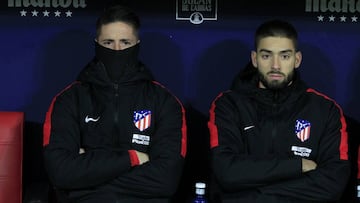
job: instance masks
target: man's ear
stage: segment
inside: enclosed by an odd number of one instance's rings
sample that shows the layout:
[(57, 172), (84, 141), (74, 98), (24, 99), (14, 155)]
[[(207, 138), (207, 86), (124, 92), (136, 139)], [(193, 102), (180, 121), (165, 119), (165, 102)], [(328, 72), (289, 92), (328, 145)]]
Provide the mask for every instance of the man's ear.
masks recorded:
[(297, 51), (295, 54), (295, 68), (298, 68), (300, 66), (302, 59), (302, 55), (301, 51)]
[(254, 67), (257, 68), (258, 67), (257, 64), (257, 58), (256, 60), (257, 53), (255, 51), (251, 51), (251, 60)]

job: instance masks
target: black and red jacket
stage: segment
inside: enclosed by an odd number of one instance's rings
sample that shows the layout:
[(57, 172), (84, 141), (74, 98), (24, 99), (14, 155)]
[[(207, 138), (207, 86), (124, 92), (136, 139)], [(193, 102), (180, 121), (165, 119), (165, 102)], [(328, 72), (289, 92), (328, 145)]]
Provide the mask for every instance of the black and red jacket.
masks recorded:
[[(214, 197), (219, 196), (223, 203), (230, 202), (324, 202), (336, 200), (340, 197), (346, 185), (350, 173), (349, 168), (346, 123), (342, 110), (333, 100), (313, 89), (309, 88), (301, 81), (298, 72), (292, 84), (284, 89), (276, 91), (258, 88), (258, 77), (255, 70), (254, 72), (241, 79), (240, 75), (235, 81), (231, 90), (222, 93), (213, 101), (210, 111), (210, 118), (208, 125), (210, 132), (210, 141), (212, 157), (211, 164), (218, 190), (218, 194), (213, 194)], [(302, 174), (302, 165), (301, 158), (309, 159), (317, 162), (317, 169)]]
[[(185, 111), (179, 100), (161, 85), (153, 80), (148, 70), (141, 64), (130, 72), (126, 73), (118, 83), (111, 83), (102, 64), (94, 59), (79, 75), (78, 80), (65, 89), (54, 98), (46, 115), (44, 126), (44, 156), (46, 169), (51, 181), (57, 188), (68, 192), (70, 197), (80, 197), (94, 192), (109, 191), (114, 192), (130, 201), (151, 199), (157, 202), (167, 201), (176, 191), (182, 171), (184, 159), (186, 152), (186, 130)], [(134, 149), (148, 154), (150, 161), (140, 166)], [(86, 151), (82, 154), (78, 153), (81, 147)]]

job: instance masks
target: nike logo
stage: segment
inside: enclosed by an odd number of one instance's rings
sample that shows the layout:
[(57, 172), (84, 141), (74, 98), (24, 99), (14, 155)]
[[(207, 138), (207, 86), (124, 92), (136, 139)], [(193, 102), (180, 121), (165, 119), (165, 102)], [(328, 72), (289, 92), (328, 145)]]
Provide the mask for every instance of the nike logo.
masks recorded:
[(87, 115), (85, 119), (85, 123), (87, 123), (91, 121), (93, 122), (97, 122), (100, 118), (100, 116), (96, 118), (92, 118)]
[(256, 126), (252, 125), (250, 126), (244, 127), (244, 131), (248, 130), (255, 127)]

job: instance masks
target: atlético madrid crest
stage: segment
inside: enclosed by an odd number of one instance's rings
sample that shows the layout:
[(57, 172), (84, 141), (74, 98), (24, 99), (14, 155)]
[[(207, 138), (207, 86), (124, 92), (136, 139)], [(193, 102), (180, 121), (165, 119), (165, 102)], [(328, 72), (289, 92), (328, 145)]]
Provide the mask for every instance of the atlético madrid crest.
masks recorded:
[(295, 125), (295, 133), (298, 139), (299, 139), (303, 142), (309, 139), (310, 137), (310, 133), (311, 123), (309, 121), (301, 119), (297, 119)]
[(137, 128), (141, 131), (143, 131), (150, 127), (151, 121), (151, 111), (149, 110), (137, 110), (139, 111), (134, 111), (133, 120), (134, 123), (136, 127)]

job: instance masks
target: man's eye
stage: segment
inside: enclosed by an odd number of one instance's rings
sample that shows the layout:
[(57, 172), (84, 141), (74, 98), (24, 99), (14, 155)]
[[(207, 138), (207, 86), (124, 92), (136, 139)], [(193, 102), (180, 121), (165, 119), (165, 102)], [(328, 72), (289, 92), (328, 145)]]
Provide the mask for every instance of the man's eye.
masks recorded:
[(286, 60), (290, 58), (290, 55), (288, 54), (284, 54), (286, 55), (282, 55), (282, 59)]
[(265, 54), (260, 57), (263, 59), (267, 59), (271, 56), (269, 55)]
[(121, 41), (123, 45), (131, 45), (131, 42), (129, 41)]
[(103, 42), (103, 45), (110, 45), (111, 43), (111, 41), (107, 41)]

